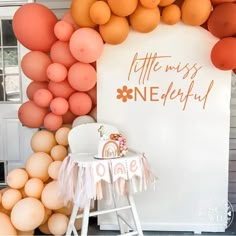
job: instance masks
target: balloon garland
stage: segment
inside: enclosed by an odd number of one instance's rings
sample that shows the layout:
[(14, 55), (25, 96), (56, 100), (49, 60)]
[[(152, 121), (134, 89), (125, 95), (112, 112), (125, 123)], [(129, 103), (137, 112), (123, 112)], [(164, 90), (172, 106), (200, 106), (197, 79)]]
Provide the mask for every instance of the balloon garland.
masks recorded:
[[(27, 96), (29, 100), (22, 104), (18, 111), (18, 117), (22, 124), (31, 128), (45, 128), (36, 132), (31, 139), (31, 146), (33, 153), (27, 160), (25, 168), (17, 168), (9, 173), (7, 179), (8, 187), (0, 191), (0, 235), (18, 235), (22, 234), (33, 235), (36, 228), (46, 234), (63, 235), (66, 231), (73, 204), (65, 206), (57, 196), (57, 178), (61, 163), (68, 154), (68, 134), (71, 128), (77, 125), (96, 121), (96, 84), (97, 80), (96, 67), (96, 60), (101, 56), (104, 43), (116, 45), (122, 43), (127, 37), (131, 28), (141, 33), (147, 33), (155, 29), (160, 23), (173, 25), (180, 21), (191, 26), (201, 26), (212, 33), (215, 37), (219, 38), (218, 42), (213, 46), (210, 57), (213, 65), (220, 70), (231, 70), (236, 71), (236, 1), (231, 0), (121, 0), (72, 0), (70, 9), (59, 21), (54, 13), (46, 7), (37, 3), (29, 3), (22, 6), (16, 11), (13, 20), (13, 30), (18, 41), (30, 50), (23, 58), (21, 62), (22, 71), (31, 81), (26, 91)], [(81, 222), (77, 221), (77, 229), (81, 228)]]

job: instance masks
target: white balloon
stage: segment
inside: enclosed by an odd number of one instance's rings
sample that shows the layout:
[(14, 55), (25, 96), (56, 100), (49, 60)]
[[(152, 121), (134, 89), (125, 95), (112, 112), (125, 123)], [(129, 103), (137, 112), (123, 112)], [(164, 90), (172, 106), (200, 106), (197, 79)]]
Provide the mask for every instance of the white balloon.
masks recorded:
[(79, 125), (90, 123), (95, 123), (95, 121), (93, 117), (88, 115), (82, 115), (84, 116), (80, 116), (76, 118), (75, 118), (72, 124), (72, 128), (73, 128)]

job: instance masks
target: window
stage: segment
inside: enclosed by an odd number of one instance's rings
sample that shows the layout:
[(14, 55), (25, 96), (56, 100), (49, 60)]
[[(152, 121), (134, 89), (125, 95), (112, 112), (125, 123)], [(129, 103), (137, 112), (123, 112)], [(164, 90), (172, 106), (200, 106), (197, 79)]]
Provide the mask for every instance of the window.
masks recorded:
[(21, 103), (21, 93), (20, 72), (18, 52), (18, 43), (13, 32), (12, 25), (12, 19), (1, 19), (0, 22), (0, 103)]

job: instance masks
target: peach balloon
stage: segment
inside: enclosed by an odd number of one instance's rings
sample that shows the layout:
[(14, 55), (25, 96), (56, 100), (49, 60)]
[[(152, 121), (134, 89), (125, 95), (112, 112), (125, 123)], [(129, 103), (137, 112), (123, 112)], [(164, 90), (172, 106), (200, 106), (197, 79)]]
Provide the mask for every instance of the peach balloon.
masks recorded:
[(92, 100), (93, 105), (96, 105), (97, 103), (97, 87), (96, 84), (93, 88), (88, 91), (87, 92), (87, 93), (90, 97)]
[(45, 224), (48, 220), (48, 219), (53, 212), (51, 209), (45, 208), (45, 213), (43, 221), (41, 224), (41, 225)]
[(58, 129), (55, 134), (55, 136), (57, 143), (61, 145), (66, 146), (68, 145), (68, 135), (71, 129), (67, 127), (63, 127), (59, 129)]
[(58, 21), (55, 25), (54, 28), (54, 32), (58, 40), (59, 39), (61, 41), (65, 41), (65, 42), (69, 41), (70, 38), (74, 31), (74, 29), (72, 25), (71, 24), (61, 20), (62, 21)]
[(63, 123), (66, 124), (71, 124), (73, 121), (77, 116), (74, 114), (69, 110), (68, 109), (67, 114), (66, 112), (63, 116), (62, 114), (63, 119)]
[(57, 235), (62, 235), (66, 233), (67, 228), (69, 221), (68, 217), (66, 215), (59, 213), (53, 213), (48, 220), (48, 227), (52, 234)]
[(34, 153), (27, 159), (26, 164), (26, 170), (31, 178), (38, 178), (42, 180), (44, 182), (48, 180), (49, 179), (48, 170), (49, 165), (53, 162), (53, 161), (49, 154), (42, 152), (37, 152), (35, 153)]
[(26, 171), (27, 170), (25, 170), (21, 168), (17, 168), (10, 171), (7, 176), (7, 182), (8, 186), (14, 189), (19, 189), (23, 187), (24, 187), (25, 183), (27, 182), (29, 177)]
[(47, 114), (44, 119), (44, 127), (49, 130), (51, 131), (55, 131), (59, 129), (62, 126), (63, 122), (62, 116), (57, 115), (51, 112)]
[(99, 32), (106, 43), (114, 45), (122, 43), (127, 37), (130, 29), (128, 21), (126, 17), (120, 17), (115, 15), (111, 15), (110, 19), (107, 23), (103, 25), (99, 25)]
[(72, 55), (69, 46), (69, 42), (64, 42), (57, 40), (52, 46), (50, 51), (50, 55), (53, 62), (56, 62), (62, 64), (68, 68), (77, 61)]
[(128, 0), (130, 1), (122, 0), (118, 0), (120, 1), (114, 0), (107, 0), (109, 6), (114, 14), (118, 16), (124, 17), (129, 15), (133, 13), (136, 8), (138, 4), (138, 0)]
[(24, 55), (24, 56), (21, 61), (21, 66), (22, 70), (27, 77), (32, 80), (42, 82), (42, 81), (46, 81), (48, 80), (47, 73), (47, 68), (52, 62), (48, 55), (40, 51), (31, 51)]
[(62, 115), (66, 113), (68, 111), (69, 107), (68, 101), (64, 98), (60, 97), (57, 97), (52, 100), (50, 104), (50, 108), (51, 112), (55, 114), (56, 115)]
[(73, 33), (70, 39), (69, 44), (70, 50), (72, 54), (78, 61), (86, 63), (90, 63), (95, 61), (101, 56), (103, 49), (103, 40), (99, 33), (95, 30), (90, 28), (80, 28)]
[(59, 198), (58, 193), (59, 185), (58, 187), (58, 182), (55, 180), (53, 180), (45, 186), (43, 191), (42, 194), (41, 198), (42, 202), (46, 208), (53, 210), (56, 210), (61, 208), (64, 207), (63, 199)]
[(104, 24), (108, 22), (110, 18), (111, 14), (111, 11), (109, 5), (104, 1), (96, 1), (98, 2), (94, 2), (91, 6), (89, 12), (91, 20), (96, 24)]
[(175, 24), (180, 21), (181, 17), (181, 12), (180, 8), (176, 5), (174, 4), (172, 4), (166, 7), (162, 10), (161, 20), (165, 23), (169, 25), (171, 25)]
[(26, 90), (26, 94), (29, 100), (33, 100), (33, 96), (35, 92), (39, 89), (43, 89), (41, 88), (47, 89), (48, 85), (48, 82), (46, 81), (44, 82), (32, 81), (28, 86)]
[[(61, 145), (57, 144), (59, 145), (54, 146), (51, 150), (51, 153), (50, 154), (53, 160), (56, 161), (63, 161), (67, 155), (68, 153), (67, 148), (65, 147), (66, 145), (65, 146)], [(62, 142), (66, 144), (67, 142), (67, 141)], [(60, 129), (62, 129), (61, 127)], [(66, 135), (68, 135), (67, 133)], [(60, 139), (59, 141), (61, 141)]]
[(39, 229), (42, 233), (47, 234), (51, 234), (51, 233), (48, 227), (48, 222), (45, 223), (39, 226)]
[(2, 197), (2, 206), (7, 210), (11, 210), (18, 201), (21, 200), (22, 196), (20, 191), (16, 189), (10, 189), (6, 191), (5, 191)]
[(56, 82), (50, 81), (48, 85), (48, 89), (52, 92), (55, 97), (61, 97), (67, 99), (75, 92), (77, 91), (73, 88), (72, 88), (67, 79), (65, 80), (60, 82)]
[(92, 101), (88, 94), (81, 92), (77, 92), (73, 94), (72, 94), (69, 99), (69, 103), (70, 109), (75, 115), (85, 115), (89, 113), (92, 107)]
[(80, 27), (76, 24), (71, 15), (70, 10), (66, 12), (65, 12), (61, 19), (62, 20), (72, 25), (74, 29), (75, 30), (79, 28)]
[(47, 130), (41, 130), (34, 133), (31, 139), (31, 148), (32, 148), (34, 152), (41, 152), (50, 153), (51, 150), (53, 146), (57, 145), (55, 137), (53, 133)]
[(40, 89), (39, 89), (34, 93), (33, 98), (34, 103), (40, 107), (48, 107), (53, 98), (53, 94), (47, 89), (44, 88)]
[(67, 75), (68, 72), (66, 67), (63, 65), (59, 63), (52, 63), (52, 64), (48, 66), (47, 71), (47, 75), (50, 80), (56, 82), (60, 82), (66, 79)]
[(16, 229), (23, 231), (28, 231), (36, 229), (42, 222), (44, 217), (45, 211), (43, 204), (37, 199), (29, 197), (30, 198), (25, 198), (17, 202), (15, 206), (13, 208), (11, 214), (11, 219), (12, 223)]
[(90, 123), (95, 123), (95, 122), (94, 118), (88, 115), (85, 115), (77, 117), (73, 122), (72, 125), (73, 128), (79, 125)]
[(44, 187), (44, 184), (42, 180), (38, 178), (32, 178), (30, 179), (29, 179), (26, 183), (24, 187), (24, 190), (27, 196), (29, 197), (33, 197), (39, 199), (41, 196), (42, 191)]
[(17, 232), (13, 225), (9, 216), (1, 212), (0, 213), (0, 236), (15, 235), (17, 235)]
[(34, 3), (28, 3), (18, 8), (14, 15), (12, 24), (14, 33), (16, 37), (20, 42), (22, 44), (27, 48), (31, 50), (37, 50), (45, 52), (49, 52), (52, 45), (56, 40), (54, 33), (54, 26), (57, 22), (57, 18), (53, 12), (42, 4)]
[(56, 180), (58, 179), (58, 175), (62, 162), (63, 161), (54, 161), (49, 165), (48, 170), (49, 175), (52, 179)]
[(78, 62), (74, 64), (73, 64), (69, 70), (68, 73), (68, 81), (72, 88), (76, 89), (78, 91), (83, 91), (81, 92), (87, 91), (91, 89), (96, 85), (97, 79), (97, 75), (95, 70), (92, 65), (84, 63)]
[(22, 124), (30, 128), (38, 128), (42, 126), (44, 118), (48, 112), (48, 109), (37, 106), (33, 101), (28, 101), (24, 103), (23, 103), (18, 110), (18, 117)]

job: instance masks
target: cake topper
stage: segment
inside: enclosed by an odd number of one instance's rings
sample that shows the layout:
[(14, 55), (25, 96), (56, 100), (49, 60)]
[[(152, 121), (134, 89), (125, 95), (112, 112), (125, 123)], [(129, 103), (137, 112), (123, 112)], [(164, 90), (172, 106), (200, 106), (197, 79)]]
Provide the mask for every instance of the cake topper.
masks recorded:
[(104, 135), (104, 127), (105, 126), (101, 125), (98, 130), (98, 131), (100, 135), (100, 137), (103, 137)]

